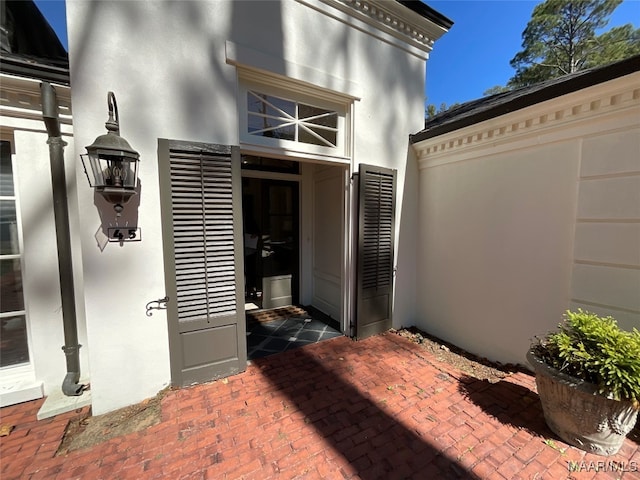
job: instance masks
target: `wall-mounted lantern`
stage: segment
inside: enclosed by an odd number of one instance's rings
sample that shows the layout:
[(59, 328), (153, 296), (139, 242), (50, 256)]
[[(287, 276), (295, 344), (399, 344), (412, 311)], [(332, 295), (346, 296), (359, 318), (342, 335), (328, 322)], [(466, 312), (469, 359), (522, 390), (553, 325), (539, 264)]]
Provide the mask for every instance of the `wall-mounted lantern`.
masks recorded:
[[(86, 147), (87, 153), (81, 156), (85, 172), (89, 181), (90, 186), (113, 205), (118, 217), (122, 214), (123, 206), (136, 192), (138, 173), (139, 155), (120, 134), (119, 127), (119, 115), (115, 96), (113, 92), (108, 92), (108, 107), (109, 117), (105, 125), (108, 133), (99, 136), (91, 145)], [(87, 164), (89, 165), (92, 175), (88, 173)]]

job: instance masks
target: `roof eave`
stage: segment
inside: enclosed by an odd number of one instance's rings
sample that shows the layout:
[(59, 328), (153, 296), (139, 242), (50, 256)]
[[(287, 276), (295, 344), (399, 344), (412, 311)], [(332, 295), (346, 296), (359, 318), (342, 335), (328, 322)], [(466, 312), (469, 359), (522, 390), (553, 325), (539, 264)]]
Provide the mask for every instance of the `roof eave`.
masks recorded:
[(395, 0), (399, 3), (446, 30), (448, 30), (453, 26), (454, 22), (450, 19), (421, 1), (422, 0)]
[[(384, 0), (297, 0), (316, 8), (314, 4), (318, 1), (329, 6), (371, 26), (384, 35), (390, 35), (396, 38), (426, 58), (433, 48), (434, 43), (448, 31), (447, 25), (452, 22), (434, 10), (418, 1), (406, 2)], [(421, 4), (424, 8), (417, 5)]]
[(0, 69), (2, 73), (14, 75), (23, 77), (32, 78), (64, 85), (70, 85), (70, 76), (68, 67), (59, 67), (40, 62), (14, 55), (3, 53), (0, 57), (1, 68)]
[(410, 136), (410, 143), (414, 144), (429, 139), (513, 112), (546, 101), (620, 77), (631, 74), (640, 70), (640, 56), (635, 56), (606, 67), (602, 67), (589, 72), (559, 81), (516, 97), (509, 101), (486, 109), (480, 109), (476, 112), (431, 128), (427, 127), (423, 130)]

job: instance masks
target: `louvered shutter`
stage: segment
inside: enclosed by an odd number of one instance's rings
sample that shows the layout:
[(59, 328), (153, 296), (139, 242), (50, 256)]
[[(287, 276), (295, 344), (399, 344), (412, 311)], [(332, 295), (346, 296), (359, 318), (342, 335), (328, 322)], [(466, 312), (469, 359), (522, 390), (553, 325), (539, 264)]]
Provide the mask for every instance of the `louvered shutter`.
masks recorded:
[(395, 224), (395, 205), (396, 171), (368, 165), (359, 165), (358, 244), (357, 291), (356, 309), (355, 336), (360, 339), (388, 330), (391, 326)]
[(240, 372), (246, 368), (246, 341), (244, 313), (240, 167), (239, 151), (234, 147), (166, 141), (160, 141), (160, 165), (163, 230), (165, 249), (165, 276), (169, 299), (168, 306), (172, 383), (182, 385), (203, 382)]

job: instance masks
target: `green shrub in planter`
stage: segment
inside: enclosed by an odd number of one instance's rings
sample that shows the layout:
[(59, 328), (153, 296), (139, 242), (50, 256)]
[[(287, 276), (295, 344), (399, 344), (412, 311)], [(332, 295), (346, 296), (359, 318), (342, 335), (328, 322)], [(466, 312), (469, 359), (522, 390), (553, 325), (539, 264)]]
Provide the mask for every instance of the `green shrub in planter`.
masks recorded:
[(640, 333), (636, 328), (631, 332), (621, 330), (612, 317), (600, 317), (593, 313), (578, 309), (577, 313), (568, 310), (559, 326), (559, 330), (548, 334), (532, 346), (532, 352), (548, 365), (565, 374), (595, 385), (599, 394), (615, 400), (629, 401), (636, 409), (640, 409)]

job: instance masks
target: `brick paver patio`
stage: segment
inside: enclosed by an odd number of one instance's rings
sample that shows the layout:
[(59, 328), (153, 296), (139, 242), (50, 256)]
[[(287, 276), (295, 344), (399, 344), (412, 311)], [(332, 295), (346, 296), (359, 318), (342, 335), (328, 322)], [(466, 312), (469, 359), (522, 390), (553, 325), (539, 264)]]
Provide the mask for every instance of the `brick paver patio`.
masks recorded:
[[(154, 479), (206, 478), (211, 479), (444, 479), (453, 478), (476, 479), (640, 479), (640, 447), (634, 433), (615, 457), (599, 457), (568, 446), (556, 438), (544, 423), (532, 375), (516, 373), (495, 384), (474, 379), (438, 361), (414, 343), (389, 332), (357, 343), (342, 337), (255, 361), (244, 373), (222, 381), (169, 392), (162, 400), (162, 422), (143, 431), (110, 440), (88, 449), (55, 457), (66, 423), (80, 411), (40, 421), (34, 420), (42, 400), (0, 409), (3, 424), (16, 425), (10, 436), (0, 438), (0, 479)], [(570, 471), (569, 464), (581, 471)]]

